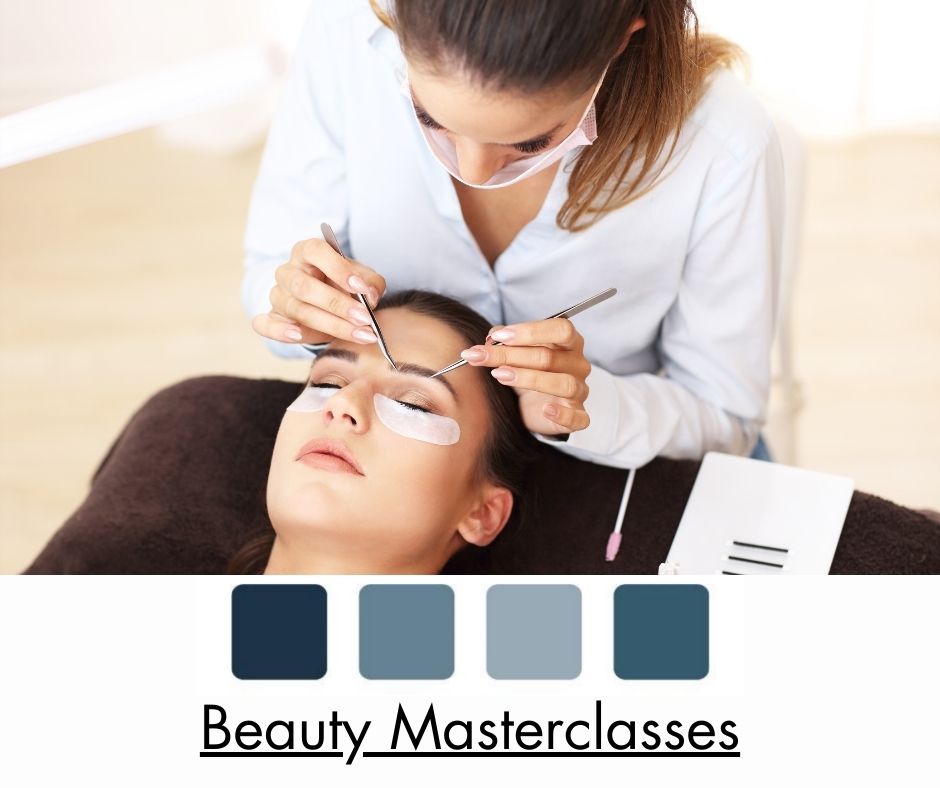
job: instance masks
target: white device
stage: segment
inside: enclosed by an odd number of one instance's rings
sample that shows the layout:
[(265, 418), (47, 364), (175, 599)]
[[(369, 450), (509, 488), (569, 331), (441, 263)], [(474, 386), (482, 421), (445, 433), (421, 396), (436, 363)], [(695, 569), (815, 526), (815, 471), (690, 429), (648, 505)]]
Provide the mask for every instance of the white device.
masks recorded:
[(660, 574), (828, 574), (855, 486), (850, 478), (710, 451), (704, 458), (665, 563), (660, 566)]

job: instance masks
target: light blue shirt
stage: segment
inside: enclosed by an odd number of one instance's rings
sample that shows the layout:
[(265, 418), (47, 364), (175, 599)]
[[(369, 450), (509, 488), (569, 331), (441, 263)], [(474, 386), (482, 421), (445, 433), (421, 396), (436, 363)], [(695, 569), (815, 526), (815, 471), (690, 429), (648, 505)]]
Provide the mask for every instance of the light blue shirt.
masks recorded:
[[(637, 467), (656, 457), (698, 458), (710, 450), (747, 454), (766, 418), (783, 215), (783, 176), (780, 146), (770, 117), (748, 88), (731, 72), (719, 71), (683, 128), (665, 176), (651, 191), (575, 234), (559, 228), (554, 219), (567, 194), (568, 176), (578, 150), (565, 159), (536, 218), (523, 228), (491, 269), (464, 221), (452, 181), (427, 148), (398, 80), (404, 63), (396, 36), (378, 21), (365, 0), (356, 3), (319, 0), (312, 5), (270, 133), (254, 189), (247, 226), (243, 303), (249, 316), (269, 311), (275, 268), (287, 261), (296, 241), (318, 236), (320, 221), (330, 222), (347, 254), (384, 275), (390, 292), (414, 287), (443, 293), (470, 305), (495, 324), (522, 322), (550, 315), (606, 287), (617, 287), (617, 296), (574, 318), (593, 368), (587, 380), (589, 427), (552, 446), (579, 457), (612, 466)], [(310, 355), (303, 347), (268, 341), (273, 351), (286, 358)]]

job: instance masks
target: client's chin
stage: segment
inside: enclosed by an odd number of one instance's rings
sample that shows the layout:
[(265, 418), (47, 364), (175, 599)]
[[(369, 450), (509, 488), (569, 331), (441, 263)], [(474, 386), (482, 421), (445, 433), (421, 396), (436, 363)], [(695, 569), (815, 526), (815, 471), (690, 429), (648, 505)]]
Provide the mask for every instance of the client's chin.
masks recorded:
[(307, 531), (334, 530), (356, 518), (356, 513), (350, 511), (349, 503), (350, 495), (346, 482), (354, 477), (349, 474), (303, 468), (308, 478), (288, 489), (269, 490), (267, 500), (270, 519), (276, 530), (280, 530), (279, 525), (284, 522)]

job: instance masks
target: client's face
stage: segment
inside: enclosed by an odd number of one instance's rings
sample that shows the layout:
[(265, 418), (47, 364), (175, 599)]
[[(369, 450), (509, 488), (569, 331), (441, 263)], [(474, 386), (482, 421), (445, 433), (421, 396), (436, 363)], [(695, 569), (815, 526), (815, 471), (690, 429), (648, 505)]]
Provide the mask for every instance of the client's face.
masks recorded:
[(402, 371), (394, 372), (376, 347), (335, 340), (312, 365), (307, 388), (284, 415), (275, 444), (267, 490), (268, 511), (277, 535), (271, 563), (279, 552), (279, 565), (288, 571), (411, 572), (436, 572), (465, 540), (481, 544), (494, 538), (510, 513), (511, 494), (480, 478), (480, 457), (489, 427), (489, 410), (479, 370), (467, 365), (436, 379), (428, 376), (453, 361), (468, 342), (452, 329), (436, 319), (400, 307), (378, 311), (378, 319), (392, 355)]

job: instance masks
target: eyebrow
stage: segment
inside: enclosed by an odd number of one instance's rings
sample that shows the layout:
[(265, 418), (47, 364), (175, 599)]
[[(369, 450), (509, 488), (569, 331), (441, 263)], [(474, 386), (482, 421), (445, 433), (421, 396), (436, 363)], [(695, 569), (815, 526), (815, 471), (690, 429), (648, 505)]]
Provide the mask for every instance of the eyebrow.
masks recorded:
[[(564, 124), (560, 123), (548, 131), (520, 142), (512, 143), (491, 143), (509, 147), (517, 147), (536, 143), (552, 137)], [(417, 100), (412, 91), (412, 101), (416, 111), (424, 114), (433, 122), (442, 128), (446, 128), (430, 115), (427, 111)]]
[[(405, 375), (414, 375), (430, 379), (445, 386), (455, 400), (459, 403), (459, 398), (452, 384), (442, 376), (431, 378), (437, 371), (420, 365), (409, 363), (398, 363), (397, 373)], [(313, 365), (325, 358), (334, 358), (352, 363), (357, 363), (359, 359), (359, 353), (337, 348), (326, 348), (318, 353)]]

